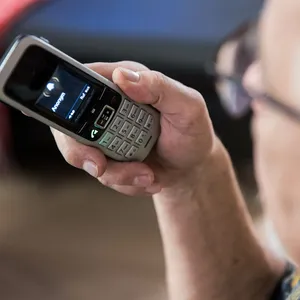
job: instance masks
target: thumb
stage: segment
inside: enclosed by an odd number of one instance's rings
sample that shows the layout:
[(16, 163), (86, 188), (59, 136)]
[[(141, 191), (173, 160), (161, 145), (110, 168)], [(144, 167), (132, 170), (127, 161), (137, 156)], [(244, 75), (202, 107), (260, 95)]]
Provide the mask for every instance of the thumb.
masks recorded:
[(194, 109), (199, 110), (206, 108), (203, 97), (196, 91), (166, 76), (159, 72), (147, 70), (145, 71), (136, 72), (123, 68), (117, 68), (113, 74), (113, 81), (133, 100), (140, 103), (151, 105), (163, 114), (168, 115), (174, 115), (189, 116)]

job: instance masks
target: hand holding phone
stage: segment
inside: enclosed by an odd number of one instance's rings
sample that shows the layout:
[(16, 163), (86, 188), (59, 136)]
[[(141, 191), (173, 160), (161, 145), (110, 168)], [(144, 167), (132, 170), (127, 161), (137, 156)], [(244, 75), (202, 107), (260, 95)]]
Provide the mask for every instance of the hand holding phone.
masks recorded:
[[(66, 119), (58, 116), (60, 104), (65, 100), (66, 95), (59, 94), (50, 105), (45, 99), (49, 94), (47, 90), (41, 103), (45, 110), (42, 114), (33, 107), (24, 105), (24, 97), (40, 97), (46, 87), (40, 90), (40, 94), (36, 95), (35, 85), (29, 85), (29, 90), (22, 84), (11, 85), (10, 92), (16, 93), (13, 98), (7, 96), (5, 89), (10, 78), (17, 79), (16, 82), (31, 82), (29, 78), (35, 77), (39, 83), (39, 79), (33, 75), (15, 73), (16, 77), (11, 76), (18, 59), (8, 60), (12, 53), (18, 52), (16, 57), (20, 57), (21, 51), (14, 45), (8, 52), (0, 66), (0, 87), (1, 97), (3, 101), (17, 108), (51, 126), (59, 149), (67, 162), (78, 168), (83, 168), (105, 185), (125, 194), (130, 195), (144, 194), (148, 195), (157, 193), (164, 187), (181, 186), (190, 188), (196, 178), (194, 174), (202, 170), (202, 166), (216, 147), (217, 142), (205, 103), (200, 93), (158, 72), (149, 70), (144, 66), (135, 62), (101, 63), (89, 64), (88, 68), (84, 67), (84, 74), (91, 74), (93, 78), (102, 80), (122, 97), (132, 99), (131, 106), (145, 107), (148, 113), (154, 116), (153, 128), (148, 131), (154, 133), (150, 143), (143, 149), (150, 150), (155, 143), (155, 149), (145, 162), (136, 161), (146, 157), (146, 151), (141, 151), (142, 157), (134, 157), (135, 162), (123, 160), (119, 162), (115, 159), (111, 159), (93, 146), (93, 142), (83, 143), (80, 137), (75, 134), (64, 126), (70, 126)], [(53, 82), (45, 81), (45, 86), (50, 83), (49, 89), (53, 90), (53, 85), (58, 81), (54, 78)], [(38, 56), (34, 56), (27, 64), (31, 65), (38, 60)], [(70, 110), (64, 110), (61, 114), (71, 116), (71, 121), (76, 114), (66, 114)], [(49, 120), (49, 112), (56, 117)], [(80, 63), (75, 63), (69, 58), (76, 67)], [(18, 99), (16, 95), (23, 97)], [(94, 137), (98, 133), (93, 132)], [(32, 96), (31, 90), (35, 92)], [(112, 125), (113, 119), (109, 123)]]
[(118, 161), (142, 161), (147, 157), (157, 140), (160, 130), (160, 115), (153, 107), (135, 103), (120, 90), (115, 84), (86, 67), (52, 46), (46, 40), (33, 36), (18, 37), (8, 50), (0, 65), (0, 97), (2, 101), (20, 110), (42, 122), (74, 138), (81, 143), (98, 148), (107, 156)]
[(58, 146), (66, 161), (74, 167), (82, 168), (96, 178), (103, 184), (127, 195), (150, 195), (158, 193), (164, 187), (168, 192), (172, 186), (191, 189), (193, 185), (202, 184), (197, 179), (200, 172), (207, 172), (210, 166), (205, 163), (206, 168), (202, 169), (205, 161), (210, 161), (211, 152), (220, 148), (214, 133), (207, 109), (203, 98), (200, 93), (156, 71), (150, 70), (145, 66), (135, 62), (122, 61), (113, 63), (97, 63), (89, 64), (88, 67), (117, 84), (129, 97), (137, 103), (152, 105), (161, 113), (161, 133), (154, 150), (144, 162), (118, 162), (105, 158), (101, 152), (94, 148), (85, 146), (56, 130), (52, 130)]

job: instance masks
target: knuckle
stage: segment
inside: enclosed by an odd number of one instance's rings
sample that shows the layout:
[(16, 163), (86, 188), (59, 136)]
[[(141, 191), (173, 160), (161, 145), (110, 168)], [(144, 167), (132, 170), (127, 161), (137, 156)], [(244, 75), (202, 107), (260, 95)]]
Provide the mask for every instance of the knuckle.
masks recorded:
[(125, 185), (131, 185), (133, 180), (132, 179), (130, 175), (125, 172), (120, 172), (114, 176), (114, 183), (122, 186)]
[(195, 89), (189, 88), (189, 91), (190, 97), (192, 101), (193, 107), (189, 109), (190, 113), (196, 118), (197, 118), (200, 116), (202, 116), (207, 113), (207, 108), (206, 103), (201, 93)]
[(145, 194), (144, 192), (137, 188), (125, 186), (116, 185), (112, 185), (111, 188), (116, 191), (125, 195), (130, 196), (141, 196)]
[(122, 177), (121, 178), (120, 174), (115, 174), (115, 176), (110, 176), (106, 179), (106, 183), (110, 186), (115, 185), (122, 185), (120, 186), (124, 185), (124, 181)]
[(151, 71), (152, 75), (152, 79), (151, 84), (150, 83), (152, 93), (155, 99), (155, 104), (157, 104), (163, 100), (165, 96), (165, 92), (166, 88), (169, 83), (168, 77), (163, 74), (163, 73), (156, 71)]
[(130, 60), (122, 60), (115, 63), (116, 66), (121, 66), (127, 68), (131, 68), (134, 64), (135, 66), (135, 62)]
[(132, 184), (132, 182), (127, 174), (123, 172), (117, 172), (113, 174), (109, 174), (105, 173), (99, 179), (102, 184), (106, 186), (112, 187), (114, 185), (123, 186)]
[(75, 167), (80, 167), (80, 161), (76, 153), (73, 148), (67, 146), (63, 154), (64, 158), (65, 159), (67, 163)]
[(188, 88), (187, 92), (186, 103), (182, 107), (182, 112), (178, 119), (178, 126), (196, 133), (201, 131), (204, 125), (209, 123), (209, 119), (210, 121), (208, 110), (205, 101), (202, 96), (198, 91), (191, 89), (193, 88)]
[(98, 181), (103, 185), (109, 187), (110, 187), (109, 183), (108, 182), (105, 177), (106, 176), (100, 176), (102, 177), (98, 177)]
[(167, 86), (168, 80), (167, 75), (166, 77), (163, 73), (156, 71), (152, 71), (153, 79), (154, 83), (160, 90), (164, 88), (165, 88), (166, 84)]
[(123, 66), (123, 67), (135, 70), (145, 71), (149, 70), (146, 66), (140, 63), (129, 60), (123, 60), (116, 64), (122, 66)]

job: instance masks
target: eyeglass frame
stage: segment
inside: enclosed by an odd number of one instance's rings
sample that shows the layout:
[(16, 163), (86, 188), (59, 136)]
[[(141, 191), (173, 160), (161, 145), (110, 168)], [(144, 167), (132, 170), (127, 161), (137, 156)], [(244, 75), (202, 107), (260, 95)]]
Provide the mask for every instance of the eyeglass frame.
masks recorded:
[[(268, 104), (278, 111), (283, 113), (287, 116), (300, 123), (300, 110), (293, 108), (289, 105), (288, 105), (277, 99), (265, 93), (258, 93), (251, 90), (251, 94), (244, 88), (243, 83), (243, 76), (223, 74), (217, 71), (214, 62), (209, 62), (204, 65), (204, 70), (207, 75), (212, 77), (215, 81), (220, 80), (226, 80), (237, 86), (242, 87), (249, 97), (251, 99), (257, 99), (258, 101), (262, 101)], [(223, 108), (229, 113), (225, 107)]]

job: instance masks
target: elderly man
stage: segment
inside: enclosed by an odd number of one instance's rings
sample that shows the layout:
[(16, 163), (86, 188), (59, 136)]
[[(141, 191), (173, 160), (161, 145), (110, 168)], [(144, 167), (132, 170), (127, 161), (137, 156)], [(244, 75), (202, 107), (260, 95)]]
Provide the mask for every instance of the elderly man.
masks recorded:
[[(295, 268), (261, 246), (254, 233), (253, 227), (238, 186), (228, 154), (214, 132), (204, 100), (198, 92), (142, 65), (130, 62), (90, 64), (90, 68), (112, 80), (135, 101), (151, 105), (161, 112), (161, 134), (155, 150), (145, 162), (120, 163), (106, 159), (98, 150), (80, 144), (59, 132), (53, 131), (58, 147), (68, 163), (83, 169), (103, 184), (128, 195), (144, 194), (153, 196), (164, 247), (170, 299), (245, 299), (298, 299), (298, 283)], [(234, 69), (229, 72), (216, 69), (215, 75), (220, 80), (228, 81), (233, 101), (227, 101), (226, 106), (230, 113), (240, 115), (237, 107), (242, 107), (244, 112), (251, 106), (253, 110), (253, 131), (256, 175), (264, 207), (289, 255), (297, 265), (300, 261), (300, 241), (298, 237), (300, 201), (300, 189), (297, 181), (300, 176), (300, 156), (297, 146), (300, 142), (300, 86), (298, 82), (300, 67), (300, 53), (298, 43), (300, 39), (300, 4), (295, 0), (270, 0), (262, 16), (260, 49), (244, 69), (243, 74), (236, 73)], [(238, 51), (244, 51), (248, 43), (243, 42)]]

